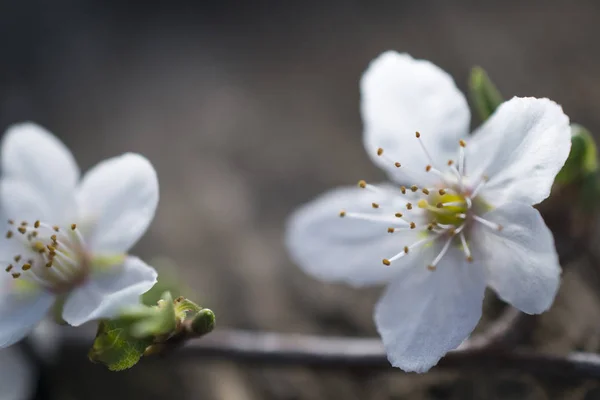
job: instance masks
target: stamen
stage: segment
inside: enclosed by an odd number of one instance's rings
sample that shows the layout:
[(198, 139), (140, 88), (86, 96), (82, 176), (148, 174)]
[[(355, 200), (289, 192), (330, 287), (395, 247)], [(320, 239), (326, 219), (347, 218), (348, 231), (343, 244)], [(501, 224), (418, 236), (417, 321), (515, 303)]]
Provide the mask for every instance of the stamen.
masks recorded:
[(21, 234), (25, 234), (27, 231), (25, 227), (21, 226), (18, 229), (18, 230)]
[(423, 194), (428, 195), (430, 194), (429, 190), (427, 188), (423, 188), (422, 190)]
[(473, 260), (470, 250), (465, 237), (464, 232), (461, 232), (460, 234), (460, 238), (462, 245), (464, 253), (465, 253), (466, 259), (468, 262), (472, 262)]
[(14, 268), (12, 264), (10, 264), (6, 267), (5, 271), (8, 272), (9, 272)]
[(401, 186), (400, 189), (402, 194), (406, 194), (406, 188), (405, 186)]
[(397, 212), (396, 214), (395, 212), (395, 217), (398, 218), (402, 218), (403, 214), (399, 212)]
[(40, 221), (38, 220), (36, 220), (34, 224), (34, 226), (36, 229), (40, 227)]
[(377, 203), (373, 202), (372, 204), (372, 208), (377, 209), (381, 206)]
[(384, 154), (384, 149), (380, 147), (380, 148), (377, 149), (377, 156), (381, 157), (385, 161), (389, 163), (394, 165), (396, 168), (400, 168), (401, 166), (400, 162), (394, 161), (392, 160)]
[(339, 212), (339, 217), (345, 217), (346, 215), (346, 211), (342, 210)]
[(8, 232), (7, 230), (6, 237), (8, 239), (9, 239), (13, 236), (13, 232), (9, 230)]
[(464, 150), (466, 146), (466, 142), (464, 140), (460, 140), (459, 143), (459, 154), (458, 171), (461, 176), (465, 175), (464, 174), (465, 166), (465, 157)]
[(16, 273), (12, 273), (12, 277), (15, 279), (19, 278), (21, 275), (21, 273), (15, 272)]
[(411, 185), (411, 190), (413, 193), (417, 191), (418, 189), (419, 188), (415, 185), (413, 185), (412, 187)]
[(8, 224), (13, 225), (14, 225), (14, 220), (10, 219), (8, 220)]
[(410, 202), (406, 204), (406, 208), (409, 210), (412, 210), (412, 205)]
[(429, 161), (429, 164), (434, 164), (433, 160), (426, 148), (424, 144), (420, 139), (421, 135), (419, 132), (416, 132), (415, 135), (423, 151), (427, 157)]
[(497, 224), (482, 218), (476, 215), (473, 215), (473, 219), (478, 222), (490, 228), (500, 231), (503, 229), (503, 226), (499, 224)]
[(390, 215), (388, 216), (384, 215), (370, 214), (365, 213), (347, 212), (343, 215), (347, 218), (357, 219), (362, 220), (374, 222), (383, 222), (391, 224), (396, 224), (400, 222), (407, 224), (406, 221), (401, 220), (397, 219)]
[(410, 251), (434, 240), (438, 237), (438, 235), (434, 235), (424, 239), (422, 239), (416, 242), (409, 246), (405, 246), (402, 250), (402, 251), (392, 257), (388, 259), (383, 259), (383, 264), (388, 266), (394, 261), (395, 261), (409, 253)]
[(471, 198), (475, 198), (479, 192), (484, 186), (488, 181), (488, 177), (484, 175), (485, 176), (482, 176), (480, 181), (473, 191), (472, 192), (470, 196)]
[(446, 190), (445, 189), (441, 189), (437, 192), (442, 196), (446, 194)]
[(453, 239), (452, 235), (446, 242), (440, 252), (430, 265), (426, 266), (429, 270), (434, 271), (437, 267), (437, 265), (441, 260), (448, 250)]
[(24, 265), (23, 263), (22, 269), (23, 271), (27, 271), (27, 270), (31, 269), (31, 264), (29, 263), (25, 263)]

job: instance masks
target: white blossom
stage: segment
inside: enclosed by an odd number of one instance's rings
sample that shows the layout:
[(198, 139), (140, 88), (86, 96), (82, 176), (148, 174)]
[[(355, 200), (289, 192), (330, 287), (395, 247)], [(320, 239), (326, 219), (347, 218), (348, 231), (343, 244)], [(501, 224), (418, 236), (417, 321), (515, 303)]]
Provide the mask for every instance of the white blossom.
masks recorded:
[(0, 258), (3, 270), (0, 276), (0, 347), (9, 346), (28, 334), (45, 316), (58, 299), (62, 307), (62, 317), (69, 325), (78, 326), (90, 320), (114, 317), (123, 307), (139, 302), (139, 296), (151, 288), (157, 280), (156, 271), (136, 257), (128, 255), (128, 251), (144, 233), (153, 218), (158, 201), (158, 184), (156, 174), (149, 161), (142, 156), (128, 153), (99, 163), (80, 179), (79, 169), (71, 153), (56, 137), (37, 125), (26, 123), (11, 127), (4, 136), (1, 146), (0, 208), (5, 229), (0, 240)]
[(376, 306), (374, 319), (392, 364), (407, 371), (424, 372), (437, 363), (445, 353), (458, 347), (471, 333), (481, 317), (485, 286), (491, 286), (502, 299), (529, 314), (540, 313), (550, 308), (559, 286), (561, 272), (552, 236), (534, 205), (548, 197), (555, 177), (570, 152), (569, 120), (559, 105), (547, 99), (514, 98), (504, 103), (473, 135), (469, 135), (470, 113), (465, 99), (449, 75), (428, 61), (416, 60), (405, 54), (386, 52), (373, 61), (361, 80), (361, 108), (364, 125), (364, 143), (368, 154), (389, 176), (391, 183), (375, 185), (361, 181), (358, 186), (334, 189), (295, 211), (288, 221), (286, 241), (293, 260), (309, 274), (326, 281), (341, 281), (355, 286), (388, 283), (387, 289)]

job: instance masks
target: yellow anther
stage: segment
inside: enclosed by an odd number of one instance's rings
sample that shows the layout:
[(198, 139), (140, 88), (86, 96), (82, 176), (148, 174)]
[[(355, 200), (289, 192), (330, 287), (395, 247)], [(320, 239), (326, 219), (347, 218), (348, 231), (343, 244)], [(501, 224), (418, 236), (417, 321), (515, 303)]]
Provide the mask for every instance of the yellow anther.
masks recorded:
[(387, 230), (388, 233), (392, 233), (396, 230), (394, 228), (390, 227), (388, 227)]
[(51, 259), (50, 261), (45, 264), (45, 265), (47, 268), (51, 268), (53, 264), (53, 262)]
[(459, 140), (459, 145), (464, 148), (466, 147), (466, 142), (463, 140)]
[(415, 229), (416, 228), (416, 224), (414, 222), (410, 222), (410, 227), (411, 229)]
[(382, 155), (384, 151), (383, 148), (378, 148), (377, 151), (377, 155), (380, 156)]
[(382, 262), (384, 265), (388, 266), (392, 265), (391, 264), (390, 260), (386, 259), (383, 259)]
[(429, 204), (428, 203), (425, 199), (420, 199), (417, 204), (419, 208), (428, 208)]
[(37, 237), (38, 235), (38, 231), (33, 231), (31, 235), (33, 236), (31, 237)]
[(57, 241), (57, 237), (54, 233), (53, 235), (50, 236), (52, 237), (50, 237), (53, 242), (56, 242)]
[(454, 162), (453, 160), (448, 160), (447, 164), (448, 166), (452, 166)]
[(21, 226), (27, 226), (28, 225), (27, 221), (22, 221), (21, 224)]
[(13, 225), (14, 225), (14, 220), (10, 219), (8, 220), (8, 224)]
[(27, 230), (26, 229), (25, 227), (21, 226), (18, 229), (18, 230), (21, 234), (25, 234)]
[(379, 204), (378, 203), (374, 203), (373, 201), (372, 206), (372, 208), (376, 209), (379, 208)]
[(427, 269), (431, 271), (435, 271), (436, 270), (436, 266), (432, 265), (428, 265), (427, 268)]
[(456, 228), (454, 227), (452, 227), (448, 229), (448, 234), (451, 236), (455, 236), (456, 232)]
[(15, 262), (16, 262), (18, 263), (21, 259), (21, 255), (18, 255), (13, 258)]
[(432, 166), (431, 165), (427, 165), (425, 169), (427, 173), (428, 172), (432, 169)]
[(400, 189), (402, 193), (402, 194), (406, 194), (406, 188), (405, 186), (401, 186)]
[(346, 215), (346, 211), (342, 210), (339, 212), (339, 216), (341, 217), (345, 217)]
[(446, 190), (445, 189), (441, 189), (437, 192), (442, 196), (446, 194)]
[(76, 224), (71, 224), (71, 229), (74, 230), (78, 227), (77, 226)]
[(407, 246), (405, 246), (404, 249), (405, 254), (408, 254), (409, 250), (409, 247)]
[(473, 263), (473, 258), (472, 256), (468, 256), (467, 258), (466, 256), (466, 261), (471, 263), (472, 261)]
[(427, 228), (430, 232), (431, 231), (433, 230), (434, 226), (433, 224), (429, 224)]
[(406, 207), (408, 210), (412, 210), (412, 205), (411, 203), (407, 203), (406, 206)]
[(439, 208), (443, 208), (443, 203), (440, 202), (436, 204), (436, 207)]
[(430, 193), (428, 189), (424, 188), (423, 187), (422, 191), (425, 195), (429, 195), (429, 193)]
[(53, 226), (53, 230), (57, 232), (59, 232), (59, 226)]
[(502, 231), (503, 230), (503, 226), (499, 224), (498, 223), (497, 229), (498, 231)]
[(36, 228), (39, 228), (40, 226), (40, 221), (38, 220), (36, 220), (34, 224), (35, 229)]
[(56, 248), (52, 245), (48, 244), (47, 246), (48, 250), (52, 253), (56, 251)]
[(399, 212), (397, 212), (396, 214), (395, 212), (395, 217), (400, 218), (404, 215), (403, 214)]
[(412, 185), (414, 186), (410, 186), (412, 187), (410, 188), (412, 192), (416, 192), (418, 189), (419, 188), (415, 185)]
[(7, 230), (6, 237), (8, 239), (9, 239), (13, 236), (13, 232), (9, 230), (8, 232)]
[(23, 271), (27, 271), (27, 270), (31, 269), (31, 264), (27, 263), (25, 264), (23, 264), (22, 269)]
[(400, 162), (396, 162), (394, 163), (395, 167), (400, 168), (401, 167), (401, 163)]
[(37, 241), (33, 244), (33, 248), (38, 251), (41, 252), (43, 252), (45, 250), (45, 246), (42, 242), (38, 241)]
[(5, 270), (6, 272), (10, 272), (13, 268), (13, 265), (11, 264), (7, 266)]
[(12, 277), (15, 279), (19, 278), (21, 275), (20, 273), (16, 272), (17, 273), (12, 273)]
[(358, 182), (358, 186), (361, 188), (366, 188), (367, 183), (365, 182), (367, 181), (361, 180)]
[(417, 131), (415, 134), (416, 138), (420, 138), (421, 135), (420, 132)]

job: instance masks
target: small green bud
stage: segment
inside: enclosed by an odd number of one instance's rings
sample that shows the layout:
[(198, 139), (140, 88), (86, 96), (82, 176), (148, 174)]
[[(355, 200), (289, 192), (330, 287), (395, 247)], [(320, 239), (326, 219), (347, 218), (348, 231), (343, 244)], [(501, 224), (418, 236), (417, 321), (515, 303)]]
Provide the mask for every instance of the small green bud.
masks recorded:
[(204, 335), (210, 333), (214, 329), (215, 325), (215, 314), (209, 309), (202, 309), (194, 318), (192, 322), (192, 328), (193, 332), (199, 335)]

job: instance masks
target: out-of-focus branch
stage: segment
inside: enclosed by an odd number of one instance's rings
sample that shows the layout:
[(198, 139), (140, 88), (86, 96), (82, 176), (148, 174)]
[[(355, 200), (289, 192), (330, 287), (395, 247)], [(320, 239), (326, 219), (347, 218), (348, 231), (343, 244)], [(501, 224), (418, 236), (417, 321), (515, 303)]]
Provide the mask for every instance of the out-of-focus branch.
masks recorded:
[[(178, 357), (195, 360), (214, 358), (265, 365), (304, 365), (314, 367), (353, 369), (359, 368), (386, 369), (390, 366), (380, 339), (371, 338), (328, 337), (255, 331), (218, 329), (211, 334), (200, 339), (177, 341), (176, 345), (184, 345), (176, 353)], [(533, 317), (525, 315), (512, 308), (508, 309), (482, 332), (471, 337), (456, 350), (449, 353), (442, 359), (436, 368), (469, 369), (491, 368), (516, 370), (539, 375), (579, 378), (600, 378), (600, 356), (587, 353), (572, 353), (564, 356), (541, 354), (533, 350), (515, 348), (523, 333), (530, 330)], [(557, 249), (563, 266), (585, 253), (578, 240), (557, 240)], [(90, 340), (81, 334), (81, 330), (65, 330), (65, 349), (89, 347)]]

